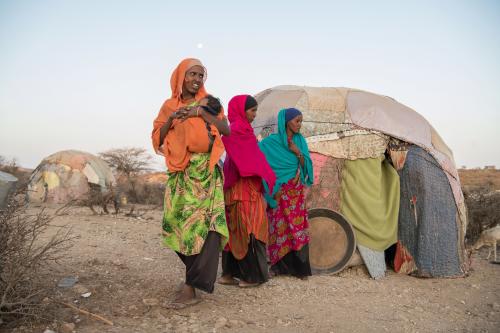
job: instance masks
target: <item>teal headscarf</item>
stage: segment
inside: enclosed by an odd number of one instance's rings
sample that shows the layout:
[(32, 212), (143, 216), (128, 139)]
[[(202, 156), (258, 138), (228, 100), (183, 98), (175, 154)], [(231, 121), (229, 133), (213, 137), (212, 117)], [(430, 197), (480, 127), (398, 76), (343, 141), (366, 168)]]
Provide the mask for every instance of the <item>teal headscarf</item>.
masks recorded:
[(307, 144), (304, 137), (298, 133), (293, 135), (292, 140), (300, 150), (304, 158), (304, 166), (301, 166), (297, 157), (288, 147), (288, 143), (286, 129), (286, 114), (288, 109), (281, 109), (278, 115), (278, 133), (272, 134), (259, 143), (260, 148), (274, 172), (277, 178), (273, 193), (269, 193), (267, 185), (263, 183), (266, 190), (265, 197), (270, 206), (274, 208), (277, 204), (273, 197), (276, 192), (280, 189), (282, 185), (286, 183), (291, 179), (295, 177), (298, 168), (300, 167), (300, 174), (301, 182), (307, 186), (313, 185), (313, 168)]

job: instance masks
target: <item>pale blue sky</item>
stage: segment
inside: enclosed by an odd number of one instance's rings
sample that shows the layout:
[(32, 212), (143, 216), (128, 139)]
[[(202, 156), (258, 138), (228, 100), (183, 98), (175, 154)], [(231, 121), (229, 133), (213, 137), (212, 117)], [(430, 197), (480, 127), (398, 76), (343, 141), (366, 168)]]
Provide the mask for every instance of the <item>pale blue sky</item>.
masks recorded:
[(269, 87), (285, 84), (352, 87), (390, 96), (420, 112), (436, 129), (454, 152), (457, 165), (472, 167), (494, 164), (500, 167), (499, 137), (497, 127), (500, 121), (500, 1), (494, 1), (207, 1), (0, 1), (0, 155), (17, 158), (22, 166), (35, 167), (43, 157), (60, 150), (77, 149), (95, 153), (114, 147), (137, 146), (149, 149), (152, 122), (164, 100), (170, 96), (169, 78), (172, 70), (184, 57), (199, 57), (208, 69), (207, 90), (222, 99), (225, 104), (232, 95), (243, 93), (254, 94)]

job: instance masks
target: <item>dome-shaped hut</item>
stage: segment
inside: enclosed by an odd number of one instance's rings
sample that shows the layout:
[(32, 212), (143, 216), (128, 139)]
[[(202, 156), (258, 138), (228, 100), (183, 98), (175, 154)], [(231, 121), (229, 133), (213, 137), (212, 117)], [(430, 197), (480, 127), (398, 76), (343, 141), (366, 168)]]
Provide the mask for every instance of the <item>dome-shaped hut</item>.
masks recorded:
[(92, 187), (99, 188), (103, 192), (107, 191), (111, 185), (115, 184), (115, 179), (109, 166), (100, 158), (89, 153), (73, 150), (68, 150), (55, 153), (43, 159), (42, 161), (33, 172), (29, 180), (28, 189), (28, 198), (30, 202), (66, 203), (72, 200), (83, 199)]
[(313, 161), (315, 177), (314, 182), (307, 195), (307, 204), (312, 213), (310, 221), (311, 242), (310, 247), (311, 264), (314, 271), (337, 271), (345, 266), (352, 253), (347, 244), (349, 240), (334, 224), (324, 222), (342, 216), (352, 225), (358, 249), (373, 277), (380, 277), (385, 270), (385, 257), (390, 251), (396, 271), (424, 276), (450, 277), (463, 275), (467, 270), (464, 237), (467, 222), (463, 195), (452, 153), (433, 127), (420, 114), (391, 98), (359, 90), (346, 88), (323, 88), (292, 86), (279, 86), (262, 91), (255, 96), (259, 104), (257, 116), (252, 125), (258, 138), (263, 138), (276, 131), (277, 115), (280, 109), (294, 107), (303, 112), (303, 123), (301, 131), (307, 140)]

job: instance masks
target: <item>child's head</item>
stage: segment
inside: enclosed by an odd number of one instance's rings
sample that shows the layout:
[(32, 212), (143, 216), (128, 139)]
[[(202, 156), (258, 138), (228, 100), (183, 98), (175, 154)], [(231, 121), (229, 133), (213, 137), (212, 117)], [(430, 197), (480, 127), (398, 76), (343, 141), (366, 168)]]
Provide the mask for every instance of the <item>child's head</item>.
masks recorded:
[(211, 95), (208, 95), (200, 101), (200, 106), (206, 111), (213, 115), (217, 115), (221, 112), (222, 108), (222, 106), (219, 99)]

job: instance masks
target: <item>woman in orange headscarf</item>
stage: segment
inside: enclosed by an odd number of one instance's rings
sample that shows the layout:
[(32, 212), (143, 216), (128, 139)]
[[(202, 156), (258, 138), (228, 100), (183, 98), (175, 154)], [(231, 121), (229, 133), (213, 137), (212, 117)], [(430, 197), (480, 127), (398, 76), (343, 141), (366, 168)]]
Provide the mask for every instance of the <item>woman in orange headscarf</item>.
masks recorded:
[(162, 225), (164, 244), (175, 251), (186, 266), (186, 280), (175, 300), (166, 304), (169, 308), (181, 308), (199, 302), (195, 288), (211, 293), (214, 288), (219, 258), (219, 250), (227, 243), (228, 233), (225, 216), (222, 173), (217, 163), (224, 150), (220, 134), (229, 135), (229, 127), (222, 111), (216, 116), (206, 110), (207, 93), (204, 87), (206, 76), (206, 70), (198, 59), (184, 59), (172, 73), (171, 82), (172, 96), (163, 105), (155, 121), (152, 136), (153, 147), (157, 153), (165, 156), (168, 177), (164, 202), (164, 212)]

